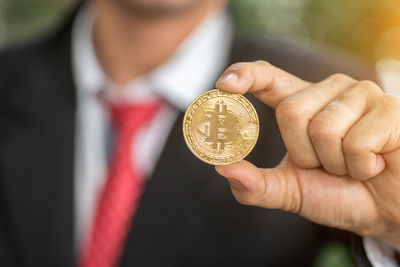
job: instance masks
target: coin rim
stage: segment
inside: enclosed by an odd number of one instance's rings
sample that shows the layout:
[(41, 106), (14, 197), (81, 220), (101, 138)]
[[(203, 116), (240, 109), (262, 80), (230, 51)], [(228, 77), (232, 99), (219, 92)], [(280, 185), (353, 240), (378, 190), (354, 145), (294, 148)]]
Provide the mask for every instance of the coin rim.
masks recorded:
[[(254, 148), (258, 140), (260, 127), (259, 124), (259, 119), (256, 110), (252, 104), (247, 98), (240, 94), (229, 93), (218, 89), (214, 89), (205, 92), (194, 99), (188, 107), (185, 112), (182, 125), (182, 129), (185, 142), (190, 151), (199, 159), (204, 162), (215, 166), (220, 166), (232, 164), (240, 161), (249, 155), (250, 153)], [(194, 150), (187, 139), (187, 134), (185, 130), (185, 123), (187, 119), (188, 112), (197, 101), (199, 99), (205, 95), (207, 95), (215, 91), (226, 95), (232, 94), (230, 95), (236, 95), (240, 96), (243, 100), (249, 104), (249, 105), (253, 110), (256, 118), (257, 126), (257, 132), (256, 137), (252, 145), (248, 150), (247, 152), (243, 154), (243, 156), (233, 161), (224, 163), (217, 163), (209, 161), (200, 157)]]

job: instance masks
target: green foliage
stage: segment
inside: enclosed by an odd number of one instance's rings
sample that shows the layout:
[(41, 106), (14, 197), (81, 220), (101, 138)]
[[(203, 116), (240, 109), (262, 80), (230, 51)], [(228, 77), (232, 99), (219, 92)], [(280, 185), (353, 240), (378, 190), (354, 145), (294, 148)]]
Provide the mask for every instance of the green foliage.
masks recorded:
[(2, 30), (0, 30), (0, 40), (3, 40), (3, 43), (7, 43), (27, 38), (33, 37), (38, 34), (49, 29), (60, 20), (60, 16), (73, 1), (74, 0), (0, 0), (0, 26), (2, 23)]
[(285, 39), (294, 40), (307, 46), (313, 43), (337, 47), (351, 52), (368, 60), (377, 60), (386, 56), (400, 58), (400, 48), (396, 45), (400, 40), (400, 3), (396, 0), (293, 0), (233, 0), (232, 4), (236, 16), (239, 20), (239, 31), (244, 34), (257, 32), (259, 34), (275, 35)]
[[(400, 5), (397, 0), (271, 0), (232, 0), (232, 8), (238, 21), (237, 26), (241, 34), (249, 34), (274, 35), (284, 39), (301, 43), (306, 46), (315, 43), (338, 47), (349, 51), (370, 60), (378, 59), (389, 54), (400, 56), (400, 49), (392, 44), (400, 40), (398, 36), (400, 31)], [(15, 41), (34, 36), (54, 26), (61, 19), (67, 8), (79, 0), (0, 0), (0, 46)], [(398, 29), (391, 32), (393, 28)]]
[(319, 254), (313, 267), (356, 267), (352, 260), (350, 252), (348, 248), (344, 245), (340, 243), (332, 243), (327, 245), (321, 249)]

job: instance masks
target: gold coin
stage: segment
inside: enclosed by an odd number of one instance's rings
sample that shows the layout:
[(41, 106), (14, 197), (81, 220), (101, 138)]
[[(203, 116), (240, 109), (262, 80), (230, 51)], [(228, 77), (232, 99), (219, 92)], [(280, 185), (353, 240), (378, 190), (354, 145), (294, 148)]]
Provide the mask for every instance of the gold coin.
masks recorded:
[(216, 89), (206, 92), (198, 97), (191, 103), (186, 112), (183, 121), (183, 133), (186, 144), (196, 157), (205, 162), (214, 165), (224, 165), (233, 163), (239, 161), (248, 155), (256, 144), (259, 132), (259, 122), (257, 114), (253, 106), (246, 98), (239, 94), (232, 94)]

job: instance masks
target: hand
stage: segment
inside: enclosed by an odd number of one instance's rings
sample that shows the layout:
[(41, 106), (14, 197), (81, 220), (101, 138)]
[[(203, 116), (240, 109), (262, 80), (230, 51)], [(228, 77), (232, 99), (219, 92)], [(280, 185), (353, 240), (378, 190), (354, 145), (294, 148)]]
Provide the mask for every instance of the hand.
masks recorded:
[(400, 251), (400, 100), (384, 94), (377, 84), (369, 81), (357, 81), (343, 74), (335, 74), (320, 82), (314, 84), (300, 79), (263, 61), (247, 63), (237, 63), (228, 68), (216, 83), (216, 88), (229, 92), (242, 94), (248, 92), (252, 93), (264, 103), (276, 109), (276, 115), (281, 134), (288, 153), (277, 167), (270, 169), (258, 168), (249, 162), (245, 161), (226, 166), (215, 167), (217, 171), (228, 179), (233, 193), (237, 200), (244, 204), (273, 209), (280, 209), (296, 213), (317, 223), (351, 231), (363, 236), (371, 236), (380, 238)]

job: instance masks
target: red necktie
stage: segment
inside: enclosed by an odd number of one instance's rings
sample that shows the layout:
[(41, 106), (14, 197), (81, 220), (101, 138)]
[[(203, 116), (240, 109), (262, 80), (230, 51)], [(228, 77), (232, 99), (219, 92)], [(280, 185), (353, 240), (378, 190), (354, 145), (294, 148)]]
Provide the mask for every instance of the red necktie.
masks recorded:
[(139, 201), (144, 185), (144, 181), (132, 153), (132, 146), (139, 130), (151, 121), (161, 106), (159, 100), (149, 103), (129, 105), (111, 105), (110, 109), (114, 125), (117, 133), (114, 153), (109, 170), (108, 178), (104, 186), (97, 208), (97, 212), (95, 216), (91, 234), (88, 244), (83, 249), (79, 264), (80, 267), (112, 267), (117, 266), (124, 247), (124, 242), (126, 238), (133, 218), (138, 206)]

